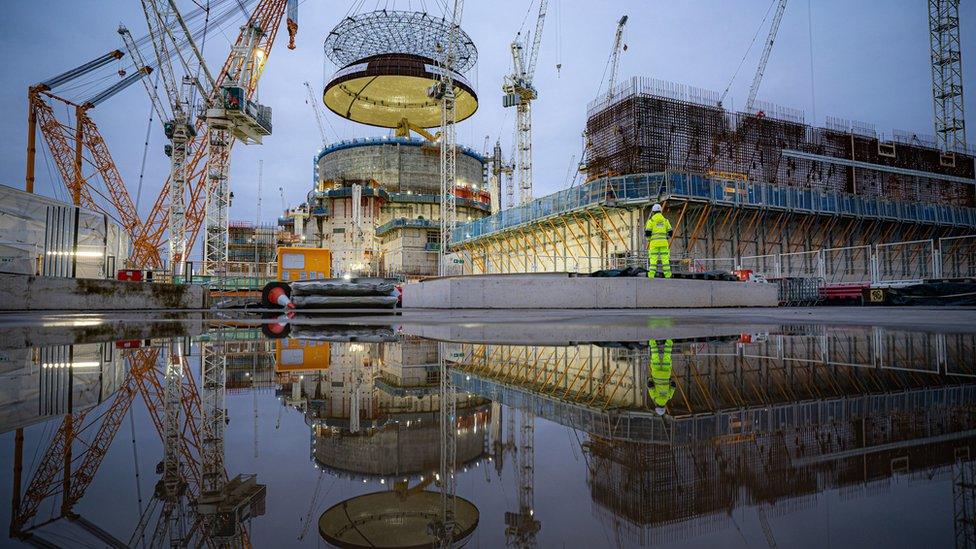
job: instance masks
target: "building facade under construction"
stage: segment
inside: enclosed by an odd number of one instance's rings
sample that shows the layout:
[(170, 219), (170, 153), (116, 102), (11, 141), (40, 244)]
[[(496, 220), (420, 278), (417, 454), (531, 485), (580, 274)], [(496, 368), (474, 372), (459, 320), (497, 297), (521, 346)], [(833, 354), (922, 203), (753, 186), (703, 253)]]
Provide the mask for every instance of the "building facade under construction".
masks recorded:
[(589, 270), (617, 266), (621, 258), (640, 256), (645, 248), (643, 225), (654, 202), (663, 202), (674, 227), (672, 259), (727, 260), (726, 268), (749, 263), (743, 259), (827, 249), (852, 248), (881, 242), (912, 241), (971, 234), (976, 225), (974, 155), (938, 150), (934, 138), (897, 131), (888, 139), (867, 124), (828, 118), (826, 128), (807, 125), (799, 111), (759, 103), (755, 113), (738, 113), (724, 109), (716, 93), (646, 78), (633, 78), (616, 87), (612, 93), (588, 105), (586, 182), (460, 228), (451, 243), (470, 257), (472, 272), (529, 272), (543, 270)]
[[(286, 213), (279, 223), (299, 238), (303, 246), (329, 248), (332, 252), (334, 273), (400, 275), (408, 277), (436, 274), (440, 239), (440, 145), (419, 138), (401, 137), (378, 137), (339, 142), (322, 149), (315, 157), (313, 187), (303, 205)], [(490, 208), (483, 157), (471, 149), (459, 147), (457, 159), (457, 217), (463, 221), (473, 221), (488, 215)]]

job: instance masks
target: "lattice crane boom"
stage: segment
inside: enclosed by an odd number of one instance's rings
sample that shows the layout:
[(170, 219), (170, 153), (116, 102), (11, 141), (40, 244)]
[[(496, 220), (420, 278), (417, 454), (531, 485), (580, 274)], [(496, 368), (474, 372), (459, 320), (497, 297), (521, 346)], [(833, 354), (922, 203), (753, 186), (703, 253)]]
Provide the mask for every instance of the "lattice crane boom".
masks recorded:
[(323, 147), (328, 145), (322, 114), (318, 106), (318, 102), (315, 97), (315, 95), (309, 82), (305, 81), (303, 84), (307, 90), (308, 98), (308, 103), (310, 104), (314, 114), (322, 142)]
[(623, 46), (623, 31), (628, 19), (628, 15), (623, 15), (618, 22), (615, 34), (614, 42), (609, 63), (608, 88), (607, 96), (608, 104), (613, 98), (613, 92), (619, 65), (619, 59)]
[[(201, 145), (205, 138), (206, 122), (198, 119), (194, 129), (197, 136), (190, 138), (189, 147), (193, 152), (187, 163), (187, 179), (190, 192), (186, 213), (187, 231), (187, 257), (195, 243), (204, 219), (207, 193), (214, 187), (208, 178), (209, 148)], [(232, 49), (216, 79), (216, 90), (223, 84), (232, 68), (239, 60), (234, 49), (242, 47), (250, 38), (248, 28), (255, 27), (266, 30), (255, 46), (263, 52), (265, 61), (270, 53), (288, 0), (261, 0), (240, 32)], [(157, 267), (163, 265), (159, 250), (165, 239), (170, 182), (167, 178), (141, 230), (134, 240), (133, 264), (140, 266)], [(257, 82), (253, 80), (246, 83), (245, 89), (249, 98), (253, 95)], [(228, 155), (233, 145), (232, 141), (227, 148)]]
[(753, 112), (754, 107), (757, 95), (778, 31), (787, 4), (787, 0), (779, 0), (778, 4), (771, 23), (770, 30), (763, 49), (758, 66), (751, 85), (746, 105), (746, 112)]

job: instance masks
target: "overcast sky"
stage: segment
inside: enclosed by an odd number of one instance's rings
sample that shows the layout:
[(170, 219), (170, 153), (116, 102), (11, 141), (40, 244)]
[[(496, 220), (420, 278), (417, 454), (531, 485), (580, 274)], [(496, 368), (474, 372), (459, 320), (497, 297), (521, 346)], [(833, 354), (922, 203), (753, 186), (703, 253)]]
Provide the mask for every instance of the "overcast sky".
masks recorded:
[[(640, 74), (718, 91), (725, 89), (770, 5), (770, 0), (623, 0), (619, 1), (551, 0), (535, 81), (540, 95), (533, 108), (535, 190), (537, 196), (564, 188), (571, 157), (579, 152), (586, 105), (598, 93), (619, 16), (629, 15), (618, 80)], [(821, 124), (828, 115), (874, 123), (882, 133), (897, 129), (933, 134), (926, 0), (792, 0), (787, 9), (759, 94), (760, 99), (806, 111), (806, 120)], [(260, 85), (260, 101), (274, 108), (274, 132), (262, 146), (234, 147), (232, 177), (232, 219), (255, 220), (258, 160), (264, 160), (262, 220), (273, 221), (281, 210), (280, 186), (289, 205), (302, 201), (311, 183), (312, 159), (321, 142), (302, 82), (310, 81), (319, 96), (325, 80), (336, 69), (322, 54), (324, 36), (349, 11), (352, 1), (304, 0), (300, 7), (297, 50), (287, 50), (284, 22)], [(146, 30), (138, 0), (7, 0), (0, 26), (0, 52), (6, 69), (0, 83), (0, 183), (22, 188), (25, 170), (27, 87), (122, 45), (116, 30), (122, 21), (139, 37)], [(467, 0), (462, 25), (479, 47), (479, 64), (468, 74), (482, 101), (477, 113), (458, 127), (459, 142), (481, 151), (486, 135), (501, 138), (506, 155), (511, 148), (514, 112), (501, 107), (500, 81), (510, 69), (509, 45), (527, 13), (524, 0)], [(91, 111), (134, 198), (137, 193), (150, 105), (142, 86), (134, 86)], [(976, 4), (964, 1), (961, 15), (965, 86), (970, 123), (976, 125), (976, 54), (971, 46), (976, 38)], [(149, 153), (138, 207), (143, 216), (148, 212), (168, 169), (161, 126), (151, 128)], [(764, 28), (729, 92), (733, 106), (743, 106), (766, 32)], [(324, 108), (330, 140), (382, 135), (382, 130), (345, 121)], [(63, 189), (44, 146), (37, 167), (37, 193), (62, 197)], [(233, 25), (209, 38), (207, 56), (216, 71), (236, 34)], [(416, 10), (421, 1), (378, 2)], [(441, 14), (436, 1), (426, 1), (429, 11)], [(366, 0), (364, 9), (373, 9), (377, 2)]]

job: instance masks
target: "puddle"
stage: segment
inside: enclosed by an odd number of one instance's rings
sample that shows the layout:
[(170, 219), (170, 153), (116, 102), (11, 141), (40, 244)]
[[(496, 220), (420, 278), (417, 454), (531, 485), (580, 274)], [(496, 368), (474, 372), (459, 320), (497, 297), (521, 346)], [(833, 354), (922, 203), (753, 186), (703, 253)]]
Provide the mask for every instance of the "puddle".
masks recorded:
[(914, 330), (893, 327), (624, 321), (574, 325), (449, 323), (375, 324), (275, 317), (266, 320), (194, 318), (190, 325), (77, 331), (39, 338), (49, 345), (0, 349), (0, 498), (0, 520), (11, 526), (5, 545), (30, 537), (59, 546), (149, 545), (172, 542), (267, 546), (426, 546), (444, 538), (469, 546), (824, 546), (947, 546), (974, 533), (971, 508), (976, 497), (976, 333)]

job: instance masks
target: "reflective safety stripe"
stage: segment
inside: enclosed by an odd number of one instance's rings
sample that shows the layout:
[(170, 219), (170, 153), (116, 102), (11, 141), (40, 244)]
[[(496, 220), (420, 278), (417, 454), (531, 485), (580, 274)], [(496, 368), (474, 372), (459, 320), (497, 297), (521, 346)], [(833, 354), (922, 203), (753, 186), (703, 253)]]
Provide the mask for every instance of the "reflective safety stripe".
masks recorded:
[(670, 222), (659, 212), (650, 217), (645, 225), (645, 230), (651, 233), (647, 240), (654, 241), (667, 240), (667, 234), (671, 227)]

